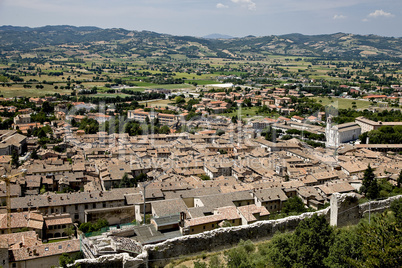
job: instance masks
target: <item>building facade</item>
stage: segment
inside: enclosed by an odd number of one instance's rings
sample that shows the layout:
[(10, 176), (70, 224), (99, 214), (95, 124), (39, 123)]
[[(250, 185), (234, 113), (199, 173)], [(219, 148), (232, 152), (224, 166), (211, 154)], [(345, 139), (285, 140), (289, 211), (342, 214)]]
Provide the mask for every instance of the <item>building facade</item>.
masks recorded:
[(354, 122), (336, 125), (332, 127), (332, 118), (328, 117), (327, 121), (326, 132), (326, 147), (338, 147), (340, 144), (345, 143), (356, 140), (358, 139), (361, 133), (361, 129), (360, 125)]

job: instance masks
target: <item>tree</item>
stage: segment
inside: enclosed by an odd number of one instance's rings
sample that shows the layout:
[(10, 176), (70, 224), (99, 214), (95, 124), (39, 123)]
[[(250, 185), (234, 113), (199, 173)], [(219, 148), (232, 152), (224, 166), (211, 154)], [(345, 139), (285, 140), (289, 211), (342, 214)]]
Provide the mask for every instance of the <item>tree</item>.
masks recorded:
[(44, 194), (46, 191), (46, 187), (47, 186), (43, 185), (40, 190), (40, 194)]
[(330, 248), (328, 257), (323, 261), (327, 266), (333, 268), (345, 268), (352, 267), (354, 261), (362, 259), (361, 242), (360, 238), (357, 234), (357, 227), (352, 227), (349, 229), (339, 229), (336, 234), (334, 242)]
[(373, 170), (369, 164), (368, 167), (364, 173), (361, 192), (362, 191), (368, 199), (376, 199), (378, 196), (380, 191), (377, 180), (375, 177)]
[(265, 245), (263, 244), (259, 246), (258, 251), (261, 256), (256, 260), (257, 267), (264, 267), (267, 262), (273, 264), (273, 267), (292, 267), (295, 253), (293, 250), (292, 245), (293, 235), (290, 233), (277, 233), (271, 240), (271, 242)]
[(233, 248), (229, 250), (224, 253), (228, 268), (241, 268), (252, 267), (252, 259), (248, 257), (255, 251), (255, 247), (254, 245), (250, 240), (246, 241), (241, 240), (236, 248)]
[(13, 166), (18, 167), (19, 165), (19, 158), (18, 151), (15, 149), (13, 149), (12, 152), (12, 156), (11, 163)]
[(299, 197), (295, 196), (290, 198), (285, 202), (281, 211), (283, 213), (295, 212), (300, 213), (306, 212), (307, 210), (305, 207), (303, 202)]
[(210, 177), (207, 175), (204, 174), (200, 176), (201, 180), (210, 180)]
[(125, 173), (122, 178), (119, 185), (119, 188), (123, 188), (130, 187), (130, 181), (128, 177), (128, 175), (129, 174)]
[(167, 126), (166, 125), (162, 126), (159, 130), (159, 134), (169, 134), (170, 132), (170, 128)]
[(45, 101), (44, 103), (43, 101), (42, 108), (41, 110), (46, 114), (51, 113), (54, 111), (54, 107), (52, 106), (51, 105), (48, 101)]
[(220, 129), (216, 130), (216, 133), (215, 133), (217, 136), (221, 136), (226, 133), (224, 132), (226, 131)]
[(327, 257), (334, 238), (333, 228), (328, 224), (324, 216), (317, 216), (315, 213), (312, 217), (304, 220), (299, 224), (293, 234), (292, 249), (295, 253), (292, 259), (293, 263), (292, 266), (296, 265), (299, 267), (325, 267), (322, 260)]
[(38, 159), (39, 158), (37, 152), (37, 150), (33, 150), (32, 155), (31, 153), (31, 158), (34, 159)]
[(361, 260), (355, 261), (353, 267), (402, 267), (402, 257), (401, 252), (402, 236), (400, 230), (386, 211), (385, 213), (378, 214), (373, 217), (370, 224), (367, 220), (363, 220), (358, 227), (357, 233), (361, 240), (361, 251), (363, 256)]
[(198, 261), (194, 262), (194, 268), (207, 268), (207, 264), (204, 262), (203, 262)]
[(67, 268), (68, 266), (66, 265), (73, 263), (72, 257), (71, 259), (68, 253), (62, 253), (62, 254), (59, 258), (59, 263), (62, 268)]
[(221, 262), (221, 261), (218, 256), (215, 255), (211, 257), (210, 260), (208, 267), (211, 268), (223, 268), (224, 266)]
[(179, 96), (178, 96), (176, 97), (175, 98), (175, 103), (177, 104), (181, 104), (185, 103), (185, 99), (183, 97)]
[(402, 184), (402, 169), (398, 177), (397, 182), (397, 187), (400, 188)]
[(69, 237), (73, 236), (75, 233), (74, 227), (72, 226), (70, 226), (66, 228), (65, 227), (64, 231)]
[(397, 224), (401, 227), (402, 227), (402, 199), (397, 199), (391, 203), (391, 209), (394, 214), (396, 221)]

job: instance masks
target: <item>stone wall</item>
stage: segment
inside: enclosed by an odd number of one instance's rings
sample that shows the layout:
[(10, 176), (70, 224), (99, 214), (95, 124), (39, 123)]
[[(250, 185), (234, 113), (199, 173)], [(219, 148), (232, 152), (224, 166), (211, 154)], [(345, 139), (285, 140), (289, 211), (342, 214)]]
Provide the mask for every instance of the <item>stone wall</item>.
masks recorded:
[(204, 251), (219, 250), (237, 245), (240, 240), (252, 240), (254, 241), (267, 239), (271, 237), (277, 232), (293, 231), (302, 220), (310, 217), (314, 214), (323, 215), (329, 219), (329, 208), (313, 213), (305, 213), (301, 215), (288, 217), (283, 219), (263, 221), (257, 222), (250, 225), (241, 226), (226, 228), (221, 228), (199, 234), (180, 237), (168, 240), (164, 242), (154, 245), (148, 245), (143, 248), (149, 253), (149, 267), (159, 266), (163, 266), (169, 263), (172, 259), (181, 255), (188, 255)]
[(169, 263), (180, 256), (196, 254), (205, 251), (220, 250), (237, 245), (240, 240), (251, 240), (255, 241), (268, 239), (273, 236), (276, 232), (290, 231), (294, 230), (303, 219), (311, 217), (313, 214), (324, 215), (330, 224), (340, 226), (357, 223), (370, 209), (373, 212), (381, 212), (388, 208), (393, 201), (402, 197), (402, 195), (379, 201), (374, 201), (359, 205), (357, 195), (353, 194), (334, 194), (332, 198), (330, 207), (316, 212), (306, 213), (277, 220), (260, 221), (249, 225), (225, 228), (221, 228), (199, 234), (185, 236), (174, 238), (158, 244), (144, 246), (143, 253), (134, 258), (125, 253), (112, 255), (106, 255), (96, 259), (90, 260), (81, 260), (76, 262), (80, 263), (83, 268), (90, 268), (113, 267), (117, 262), (122, 267), (137, 267), (141, 268), (146, 267), (160, 267)]
[(382, 212), (389, 208), (392, 202), (397, 199), (402, 198), (402, 195), (391, 197), (387, 199), (377, 201), (373, 201), (367, 202), (363, 204), (359, 204), (359, 199), (355, 193), (342, 194), (336, 193), (331, 196), (330, 217), (330, 224), (334, 226), (344, 226), (353, 224), (357, 224), (360, 220), (362, 218), (371, 211), (373, 213)]
[(344, 226), (358, 223), (361, 217), (359, 210), (359, 200), (355, 193), (351, 193), (345, 194), (334, 193), (331, 197), (330, 204), (330, 224), (333, 226)]
[(105, 255), (95, 259), (86, 259), (78, 260), (73, 264), (68, 267), (75, 267), (75, 265), (79, 265), (82, 268), (109, 268), (113, 267), (134, 268), (148, 268), (148, 254), (146, 250), (143, 253), (134, 258), (127, 253), (114, 254), (110, 255)]
[(371, 211), (373, 213), (382, 212), (384, 211), (391, 206), (391, 203), (396, 200), (402, 198), (402, 195), (397, 195), (399, 196), (394, 196), (387, 199), (377, 201), (373, 201), (369, 202), (359, 205), (359, 214), (363, 217)]

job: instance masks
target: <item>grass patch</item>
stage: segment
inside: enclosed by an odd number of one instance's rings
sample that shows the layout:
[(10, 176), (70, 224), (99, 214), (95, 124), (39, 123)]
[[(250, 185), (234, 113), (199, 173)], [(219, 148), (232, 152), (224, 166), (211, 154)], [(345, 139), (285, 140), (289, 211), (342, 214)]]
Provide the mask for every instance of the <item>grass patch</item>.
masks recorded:
[(163, 84), (159, 85), (153, 84), (153, 86), (149, 86), (148, 88), (156, 88), (173, 89), (191, 89), (196, 88), (192, 85), (186, 84)]
[(89, 95), (87, 96), (96, 97), (110, 97), (115, 98), (119, 96), (119, 97), (123, 98), (131, 95), (120, 93), (99, 93), (97, 94)]
[(258, 114), (258, 112), (257, 112), (259, 107), (243, 107), (238, 109), (233, 112), (229, 113), (223, 113), (218, 115), (221, 115), (230, 117), (234, 116), (238, 116), (240, 113), (240, 115), (242, 118), (246, 117), (250, 117), (258, 115), (264, 115), (262, 114)]
[(143, 104), (147, 103), (147, 107), (165, 107), (169, 105), (173, 105), (174, 103), (174, 101), (172, 100), (152, 100), (148, 101), (142, 102), (139, 103)]
[(45, 244), (53, 243), (58, 242), (69, 240), (68, 238), (61, 238), (63, 239), (58, 239), (48, 240), (48, 242), (42, 242)]
[(217, 80), (190, 80), (186, 82), (194, 82), (198, 84), (199, 85), (203, 85), (216, 84), (220, 84), (222, 83), (215, 81)]
[[(365, 109), (370, 107), (374, 105), (370, 101), (356, 100), (352, 99), (336, 98), (329, 99), (328, 97), (313, 97), (313, 99), (314, 99), (321, 104), (325, 106), (332, 106), (339, 109), (346, 109), (350, 108), (354, 110), (353, 105), (356, 105), (356, 109)], [(352, 103), (355, 102), (355, 104)]]
[(34, 84), (32, 84), (32, 88), (25, 88), (24, 89), (22, 85), (13, 85), (10, 87), (5, 86), (5, 87), (0, 86), (0, 94), (7, 98), (12, 97), (35, 97), (44, 96), (49, 94), (52, 95), (55, 93), (66, 94), (70, 94), (72, 90), (66, 90), (56, 89), (55, 90), (53, 85), (44, 85), (44, 89), (37, 89)]

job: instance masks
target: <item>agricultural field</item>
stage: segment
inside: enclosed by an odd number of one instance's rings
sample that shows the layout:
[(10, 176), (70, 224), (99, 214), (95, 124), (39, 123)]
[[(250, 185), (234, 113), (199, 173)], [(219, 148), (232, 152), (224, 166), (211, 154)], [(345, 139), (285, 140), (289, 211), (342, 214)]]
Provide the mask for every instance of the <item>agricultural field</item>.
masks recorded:
[(58, 89), (54, 89), (54, 85), (42, 85), (45, 87), (42, 89), (37, 89), (33, 83), (32, 88), (25, 88), (21, 85), (17, 84), (18, 85), (13, 85), (9, 87), (7, 86), (0, 86), (0, 95), (2, 95), (7, 98), (14, 97), (39, 97), (47, 95), (52, 95), (56, 93), (58, 93), (62, 95), (65, 94), (70, 94), (72, 90), (62, 89), (64, 90)]
[(145, 104), (146, 104), (147, 107), (165, 107), (169, 105), (174, 103), (174, 101), (172, 100), (150, 100), (148, 101), (141, 101), (138, 103)]
[(97, 93), (99, 94), (94, 94), (93, 97), (111, 97), (113, 98), (120, 97), (122, 98), (130, 96), (129, 94), (119, 93)]
[(319, 97), (313, 97), (313, 99), (317, 100), (319, 103), (325, 106), (332, 106), (339, 109), (366, 109), (368, 108), (378, 106), (369, 101), (361, 100), (350, 99), (340, 98)]

